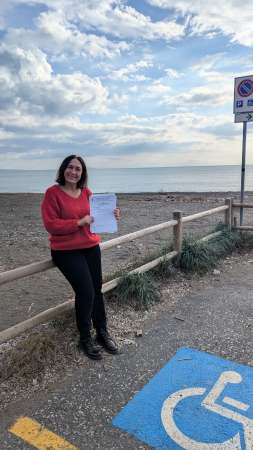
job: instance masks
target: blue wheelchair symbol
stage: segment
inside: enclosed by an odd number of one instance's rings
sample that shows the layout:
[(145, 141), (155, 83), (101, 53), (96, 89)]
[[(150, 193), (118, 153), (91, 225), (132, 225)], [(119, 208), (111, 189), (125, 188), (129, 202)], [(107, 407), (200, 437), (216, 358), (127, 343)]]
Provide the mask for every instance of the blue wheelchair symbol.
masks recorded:
[(251, 99), (247, 101), (247, 106), (253, 106), (253, 99)]
[(123, 409), (113, 420), (114, 425), (132, 434), (156, 449), (187, 450), (253, 450), (253, 368), (237, 364), (206, 353), (182, 347), (166, 365)]
[[(228, 449), (235, 450), (241, 449), (241, 441), (240, 432), (236, 433), (235, 436), (224, 442), (216, 443), (209, 443), (199, 442), (190, 438), (181, 431), (176, 424), (173, 415), (176, 405), (185, 398), (195, 396), (201, 396), (206, 392), (206, 388), (190, 388), (183, 389), (173, 394), (164, 402), (161, 414), (163, 426), (168, 434), (181, 448), (189, 450), (222, 450)], [(223, 398), (223, 403), (230, 405), (230, 408), (225, 407), (216, 402), (216, 401), (228, 383), (233, 383), (237, 384), (242, 382), (242, 378), (240, 374), (234, 371), (224, 371), (219, 378), (207, 396), (202, 400), (201, 405), (208, 410), (213, 412), (221, 416), (232, 420), (242, 425), (244, 434), (244, 441), (246, 450), (252, 450), (253, 446), (253, 420), (248, 418), (242, 414), (231, 409), (231, 406), (243, 411), (247, 411), (251, 405), (249, 405), (229, 397)]]

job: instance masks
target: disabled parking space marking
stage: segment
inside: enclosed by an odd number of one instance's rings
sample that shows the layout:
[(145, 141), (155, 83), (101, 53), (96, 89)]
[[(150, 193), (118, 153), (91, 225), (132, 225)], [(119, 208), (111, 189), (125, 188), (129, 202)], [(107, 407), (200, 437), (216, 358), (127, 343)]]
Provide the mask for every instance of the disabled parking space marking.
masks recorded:
[(220, 358), (204, 352), (186, 348), (181, 348), (176, 354), (122, 410), (113, 420), (113, 425), (127, 432), (156, 449), (217, 450), (253, 450), (253, 368)]
[(40, 450), (78, 450), (77, 448), (58, 435), (50, 431), (39, 423), (38, 422), (27, 417), (20, 417), (8, 431), (20, 438), (34, 447)]

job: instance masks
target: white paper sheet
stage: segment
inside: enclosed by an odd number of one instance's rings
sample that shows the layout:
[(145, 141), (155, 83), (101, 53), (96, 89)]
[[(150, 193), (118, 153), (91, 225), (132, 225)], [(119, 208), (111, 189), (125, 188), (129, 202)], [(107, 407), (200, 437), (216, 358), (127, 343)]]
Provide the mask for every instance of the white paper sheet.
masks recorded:
[(94, 222), (90, 226), (91, 232), (96, 233), (112, 233), (117, 232), (117, 222), (114, 216), (113, 212), (116, 207), (116, 195), (111, 193), (105, 194), (93, 194), (90, 198), (90, 215), (94, 217)]

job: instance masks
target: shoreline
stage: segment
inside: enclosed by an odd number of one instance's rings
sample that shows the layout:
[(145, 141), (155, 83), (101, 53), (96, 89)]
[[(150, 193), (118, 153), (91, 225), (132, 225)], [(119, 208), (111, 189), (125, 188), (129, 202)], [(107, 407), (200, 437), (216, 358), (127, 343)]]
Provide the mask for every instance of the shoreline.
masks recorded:
[[(188, 195), (197, 194), (201, 194), (205, 195), (210, 194), (218, 194), (216, 193), (223, 194), (229, 193), (234, 194), (238, 194), (242, 191), (238, 190), (231, 190), (225, 191), (227, 190), (207, 191), (164, 191), (160, 190), (158, 191), (149, 191), (127, 192), (115, 192), (117, 196), (118, 195), (163, 195), (176, 194), (178, 195), (183, 194)], [(0, 192), (0, 195), (42, 195), (45, 193), (43, 192), (25, 192), (21, 191), (23, 192)], [(244, 193), (251, 194), (253, 194), (253, 190), (245, 190)]]

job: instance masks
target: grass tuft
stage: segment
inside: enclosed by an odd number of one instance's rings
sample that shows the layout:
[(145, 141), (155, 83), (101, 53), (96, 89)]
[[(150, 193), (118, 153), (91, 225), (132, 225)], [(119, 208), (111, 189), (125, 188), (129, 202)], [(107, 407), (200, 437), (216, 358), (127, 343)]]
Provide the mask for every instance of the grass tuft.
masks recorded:
[(182, 252), (180, 256), (176, 261), (176, 265), (186, 272), (194, 272), (202, 274), (207, 272), (215, 267), (219, 259), (223, 258), (233, 252), (234, 250), (242, 248), (242, 235), (236, 231), (229, 231), (223, 224), (219, 224), (214, 231), (219, 231), (222, 233), (209, 241), (196, 241), (191, 238), (184, 239), (182, 247)]
[(16, 347), (9, 352), (5, 353), (1, 362), (2, 367), (0, 375), (0, 380), (3, 381), (13, 376), (18, 375), (30, 379), (35, 375), (38, 376), (43, 374), (47, 365), (55, 360), (56, 347), (53, 341), (45, 335), (41, 335), (41, 333), (33, 333), (26, 339), (18, 343)]
[(132, 306), (136, 310), (145, 310), (149, 309), (151, 305), (160, 300), (157, 286), (153, 279), (145, 273), (138, 273), (134, 274), (128, 274), (123, 276), (119, 284), (115, 290), (115, 296), (117, 300), (120, 304), (126, 304)]
[(222, 258), (230, 254), (235, 250), (241, 248), (242, 244), (242, 237), (240, 233), (236, 231), (229, 231), (228, 229), (225, 228), (221, 229), (220, 228), (221, 234), (213, 239), (214, 240), (209, 241), (209, 246), (213, 246), (212, 247), (215, 252), (217, 256), (217, 258)]
[(176, 264), (179, 268), (185, 272), (196, 272), (201, 274), (205, 273), (215, 267), (217, 260), (215, 254), (212, 250), (207, 242), (196, 241), (191, 238), (183, 239), (182, 247), (182, 251), (180, 257), (176, 259)]

